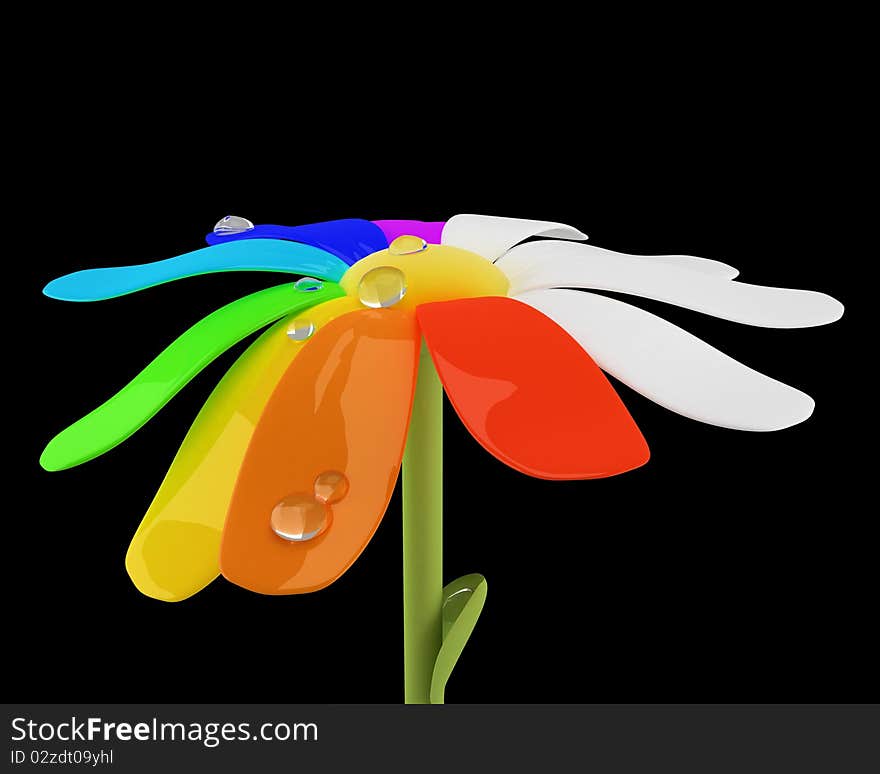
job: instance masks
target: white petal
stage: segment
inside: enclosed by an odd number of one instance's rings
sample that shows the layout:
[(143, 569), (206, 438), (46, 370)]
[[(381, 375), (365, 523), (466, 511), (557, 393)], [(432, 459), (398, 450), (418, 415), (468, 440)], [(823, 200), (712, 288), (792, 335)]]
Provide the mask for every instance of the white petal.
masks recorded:
[(587, 235), (568, 225), (559, 223), (512, 218), (466, 214), (452, 216), (444, 225), (441, 238), (442, 244), (460, 247), (483, 256), (489, 260), (494, 261), (514, 245), (532, 236), (545, 236), (560, 239), (587, 240)]
[(617, 300), (576, 290), (545, 289), (530, 291), (515, 297), (551, 318), (577, 340), (601, 368), (639, 393), (670, 410), (695, 420), (732, 429), (755, 431), (779, 430), (804, 421), (813, 412), (814, 402), (808, 395), (756, 371), (731, 358), (698, 338), (657, 316)]
[(826, 294), (810, 291), (767, 287), (726, 280), (670, 265), (658, 264), (644, 258), (611, 253), (592, 246), (559, 241), (543, 241), (519, 245), (508, 252), (496, 264), (510, 278), (512, 295), (533, 289), (551, 287), (579, 287), (621, 292), (670, 303), (732, 321), (764, 327), (779, 328), (808, 327), (830, 323), (840, 318), (843, 312), (843, 304)]
[(721, 279), (732, 279), (739, 275), (739, 270), (734, 267), (719, 261), (694, 256), (682, 255), (663, 255), (643, 256), (629, 255), (599, 248), (594, 248), (610, 255), (643, 259), (649, 261), (698, 272)]

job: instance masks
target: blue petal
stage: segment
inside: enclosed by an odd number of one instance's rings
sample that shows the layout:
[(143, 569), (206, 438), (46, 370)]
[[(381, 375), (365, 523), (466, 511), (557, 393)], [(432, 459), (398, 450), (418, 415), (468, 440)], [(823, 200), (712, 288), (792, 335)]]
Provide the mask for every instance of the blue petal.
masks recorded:
[(178, 279), (207, 273), (231, 271), (268, 271), (301, 274), (337, 282), (349, 267), (334, 255), (310, 245), (295, 242), (262, 238), (245, 241), (233, 241), (200, 249), (167, 259), (145, 264), (84, 270), (63, 276), (48, 283), (42, 292), (49, 297), (70, 301), (92, 301), (112, 298)]
[(207, 242), (213, 245), (245, 240), (267, 238), (289, 240), (317, 247), (335, 255), (349, 265), (379, 250), (387, 248), (388, 242), (381, 228), (368, 220), (358, 219), (343, 219), (299, 226), (283, 226), (267, 224), (256, 225), (253, 229), (243, 232), (231, 234), (223, 234), (209, 233), (206, 237)]

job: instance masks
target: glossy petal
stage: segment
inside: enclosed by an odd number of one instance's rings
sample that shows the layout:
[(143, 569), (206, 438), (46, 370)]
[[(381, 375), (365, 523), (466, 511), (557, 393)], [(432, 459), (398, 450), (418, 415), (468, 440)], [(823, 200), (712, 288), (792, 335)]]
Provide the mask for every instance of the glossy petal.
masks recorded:
[(313, 246), (333, 255), (349, 265), (378, 250), (386, 248), (388, 243), (381, 228), (368, 220), (358, 219), (343, 219), (299, 226), (284, 226), (268, 224), (258, 224), (252, 230), (231, 234), (220, 234), (212, 232), (206, 235), (206, 241), (211, 245), (268, 238), (293, 242)]
[[(210, 395), (187, 434), (163, 482), (132, 540), (126, 558), (126, 567), (134, 584), (144, 595), (167, 601), (179, 601), (193, 595), (219, 575), (219, 556), (222, 531), (237, 475), (254, 430), (277, 383), (305, 343), (291, 340), (286, 334), (295, 316), (291, 314), (260, 336), (237, 360)], [(356, 300), (344, 297), (325, 302), (309, 310), (308, 314), (318, 330), (336, 317), (361, 307)]]
[(660, 264), (665, 264), (676, 268), (694, 271), (720, 279), (733, 279), (739, 275), (738, 269), (725, 263), (716, 260), (686, 255), (649, 255), (645, 256), (625, 254), (599, 248), (593, 248), (609, 254), (629, 258), (637, 258)]
[(444, 226), (442, 234), (442, 244), (459, 247), (479, 254), (493, 262), (515, 245), (530, 237), (537, 236), (553, 237), (560, 239), (587, 240), (587, 235), (568, 225), (560, 223), (501, 217), (464, 214), (453, 216)]
[(43, 290), (44, 294), (55, 299), (80, 302), (102, 300), (124, 295), (171, 281), (201, 274), (232, 271), (268, 271), (301, 274), (338, 281), (348, 267), (335, 256), (312, 246), (271, 239), (259, 239), (250, 241), (236, 241), (197, 250), (167, 259), (145, 264), (91, 269), (75, 272), (53, 280)]
[(546, 316), (513, 298), (487, 297), (425, 304), (416, 309), (419, 324), (452, 405), (473, 436), (498, 459), (521, 472), (546, 479), (572, 479), (606, 477), (627, 471), (648, 462), (648, 447), (630, 415), (602, 372), (571, 336)]
[[(396, 481), (402, 457), (414, 389), (419, 341), (413, 313), (394, 309), (361, 310), (342, 316), (318, 330), (283, 376), (268, 403), (252, 439), (239, 474), (224, 531), (220, 562), (222, 574), (233, 583), (264, 594), (303, 593), (319, 589), (335, 581), (363, 551), (383, 516)], [(329, 527), (317, 537), (299, 542), (285, 541), (272, 531), (269, 520), (276, 505), (290, 495), (312, 493), (317, 476), (326, 470), (342, 472), (351, 486), (344, 498), (332, 504)]]
[(52, 439), (41, 456), (40, 463), (46, 470), (60, 470), (80, 464), (100, 455), (124, 441), (151, 418), (204, 367), (236, 343), (257, 330), (285, 315), (343, 295), (339, 286), (329, 282), (316, 292), (298, 292), (289, 284), (260, 291), (226, 305), (201, 320), (174, 341), (128, 384), (103, 404)]
[(446, 221), (427, 222), (414, 220), (379, 220), (373, 222), (382, 229), (389, 244), (400, 235), (409, 235), (418, 236), (433, 244), (440, 244), (442, 231)]
[(805, 421), (812, 412), (815, 403), (808, 395), (751, 369), (680, 328), (654, 315), (614, 299), (576, 290), (546, 289), (527, 292), (516, 297), (554, 320), (582, 345), (601, 368), (646, 397), (675, 412), (696, 420), (727, 428), (755, 431), (777, 430)]
[(591, 245), (580, 245), (584, 254), (596, 254), (606, 256), (610, 258), (635, 258), (648, 260), (654, 263), (669, 265), (677, 268), (690, 270), (725, 279), (734, 279), (740, 272), (734, 267), (715, 260), (686, 255), (650, 255), (644, 256), (627, 254), (596, 247)]
[(657, 264), (668, 265), (672, 267), (694, 271), (721, 279), (732, 279), (739, 275), (739, 270), (732, 266), (716, 260), (686, 255), (633, 255), (600, 248), (592, 245), (581, 245), (583, 254), (588, 255), (599, 255), (614, 259), (620, 258), (631, 259), (641, 259)]
[(580, 287), (622, 292), (669, 303), (740, 323), (773, 328), (797, 328), (826, 324), (839, 319), (843, 312), (842, 304), (826, 294), (810, 291), (767, 287), (726, 280), (677, 267), (653, 263), (647, 259), (616, 254), (609, 255), (592, 247), (568, 242), (545, 241), (520, 245), (505, 255), (497, 264), (510, 278), (512, 296), (533, 289), (552, 287)]
[(507, 295), (510, 282), (501, 270), (475, 253), (455, 247), (430, 244), (421, 252), (396, 256), (388, 250), (379, 251), (351, 267), (339, 283), (349, 296), (357, 296), (361, 289), (361, 282), (367, 274), (377, 269), (389, 267), (401, 271), (406, 290), (400, 302), (401, 308), (412, 309), (424, 302), (488, 295)]

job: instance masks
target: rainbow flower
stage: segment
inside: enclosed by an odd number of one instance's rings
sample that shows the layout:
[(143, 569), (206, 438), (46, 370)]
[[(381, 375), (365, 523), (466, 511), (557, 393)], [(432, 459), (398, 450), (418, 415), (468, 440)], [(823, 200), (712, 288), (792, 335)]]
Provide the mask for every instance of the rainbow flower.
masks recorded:
[(611, 291), (658, 300), (736, 322), (775, 328), (813, 327), (839, 319), (844, 307), (826, 294), (737, 283), (734, 267), (692, 256), (630, 256), (586, 245), (586, 234), (560, 223), (460, 214), (445, 222), (343, 220), (297, 227), (260, 225), (229, 215), (208, 236), (209, 247), (156, 263), (76, 272), (51, 282), (43, 292), (54, 298), (82, 302), (114, 297), (192, 275), (220, 271), (272, 271), (302, 276), (297, 281), (253, 293), (212, 313), (184, 333), (113, 397), (52, 439), (40, 459), (48, 471), (72, 467), (106, 452), (134, 433), (208, 363), (246, 336), (269, 326), (230, 368), (201, 409), (131, 542), (125, 565), (138, 590), (159, 600), (183, 601), (219, 576), (265, 595), (318, 591), (340, 577), (362, 552), (382, 520), (403, 462), (406, 700), (442, 702), (444, 685), (484, 603), (487, 585), (479, 574), (441, 585), (442, 390), (473, 437), (494, 456), (522, 473), (548, 479), (586, 479), (620, 474), (647, 463), (649, 448), (603, 370), (670, 411), (717, 426), (750, 431), (778, 430), (805, 420), (813, 410), (812, 398), (734, 360), (689, 333), (637, 307), (587, 290)]

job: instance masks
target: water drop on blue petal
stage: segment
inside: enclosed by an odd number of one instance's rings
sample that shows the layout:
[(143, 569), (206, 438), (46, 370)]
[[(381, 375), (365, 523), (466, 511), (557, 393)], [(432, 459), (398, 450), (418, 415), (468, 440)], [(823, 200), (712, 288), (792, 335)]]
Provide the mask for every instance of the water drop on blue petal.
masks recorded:
[(232, 215), (227, 215), (216, 223), (213, 229), (214, 233), (220, 235), (229, 235), (241, 233), (254, 229), (254, 223), (243, 217)]

